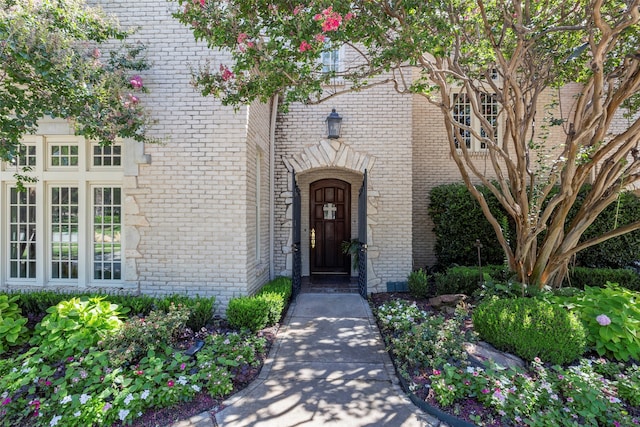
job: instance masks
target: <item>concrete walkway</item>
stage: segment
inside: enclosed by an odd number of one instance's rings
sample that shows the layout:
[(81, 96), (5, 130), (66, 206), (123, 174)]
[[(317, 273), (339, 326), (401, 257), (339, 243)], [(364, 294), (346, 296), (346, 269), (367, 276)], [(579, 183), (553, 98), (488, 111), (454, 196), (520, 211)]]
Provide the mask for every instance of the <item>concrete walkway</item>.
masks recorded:
[(402, 392), (369, 306), (358, 294), (302, 293), (290, 307), (275, 344), (258, 378), (247, 388), (224, 402), (224, 409), (217, 413), (214, 420), (206, 413), (178, 423), (174, 427), (209, 427), (217, 425), (221, 427), (253, 427), (328, 426), (363, 427), (367, 426), (420, 427), (442, 427), (447, 425), (420, 411)]

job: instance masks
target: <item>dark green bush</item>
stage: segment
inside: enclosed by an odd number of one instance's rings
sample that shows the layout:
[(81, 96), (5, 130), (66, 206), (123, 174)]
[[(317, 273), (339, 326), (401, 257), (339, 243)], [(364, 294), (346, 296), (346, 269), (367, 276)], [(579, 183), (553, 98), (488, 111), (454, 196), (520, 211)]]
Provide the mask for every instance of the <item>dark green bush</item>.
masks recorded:
[(265, 299), (245, 296), (234, 298), (230, 300), (227, 308), (226, 315), (228, 321), (231, 326), (238, 329), (247, 328), (254, 332), (263, 329), (268, 325), (271, 308), (269, 303)]
[[(629, 266), (640, 259), (640, 229), (608, 240), (596, 245), (585, 249), (576, 254), (576, 263), (581, 266), (607, 268), (624, 268)], [(606, 208), (587, 229), (581, 238), (581, 242), (600, 235), (612, 230), (636, 221), (640, 218), (640, 197), (631, 192), (624, 192), (619, 195), (619, 200)], [(586, 185), (580, 192), (576, 202), (577, 206), (581, 203), (590, 187)], [(618, 280), (606, 279), (613, 282)], [(603, 281), (597, 286), (602, 286)], [(573, 212), (578, 211), (574, 208)]]
[(508, 270), (505, 266), (499, 265), (488, 265), (482, 267), (482, 275), (479, 267), (470, 267), (458, 266), (449, 268), (443, 273), (439, 273), (435, 274), (435, 289), (436, 295), (462, 293), (468, 295), (472, 295), (481, 291), (481, 287), (485, 280), (493, 279), (496, 281), (505, 281), (509, 275)]
[[(504, 252), (498, 242), (495, 232), (485, 217), (478, 203), (469, 192), (463, 183), (441, 185), (433, 188), (430, 193), (429, 214), (434, 223), (434, 230), (436, 237), (435, 250), (439, 265), (446, 267), (453, 265), (478, 265), (478, 251), (476, 245), (476, 239), (482, 243), (481, 256), (482, 264), (501, 264), (504, 259)], [(492, 212), (508, 236), (514, 234), (507, 214), (490, 191), (485, 186), (477, 186), (478, 190), (484, 194)]]
[(407, 282), (409, 293), (416, 298), (426, 298), (429, 293), (429, 276), (425, 270), (419, 269), (410, 273), (408, 277), (408, 284)]
[(577, 267), (569, 269), (569, 274), (565, 281), (564, 285), (582, 289), (586, 286), (593, 287), (602, 287), (608, 282), (616, 283), (628, 289), (636, 291), (640, 291), (640, 275), (632, 270), (628, 269), (591, 268), (586, 267)]
[(472, 315), (474, 328), (479, 335), (481, 339), (490, 343), (500, 350), (514, 353), (526, 360), (531, 361), (536, 357), (553, 364), (567, 364), (579, 358), (586, 351), (586, 333), (583, 325), (577, 317), (559, 305), (538, 298), (516, 298), (514, 299), (496, 299), (486, 300), (477, 306)]
[(119, 306), (124, 309), (128, 309), (128, 316), (147, 316), (152, 310), (155, 304), (156, 299), (150, 296), (146, 295), (111, 294), (105, 298), (111, 302)]

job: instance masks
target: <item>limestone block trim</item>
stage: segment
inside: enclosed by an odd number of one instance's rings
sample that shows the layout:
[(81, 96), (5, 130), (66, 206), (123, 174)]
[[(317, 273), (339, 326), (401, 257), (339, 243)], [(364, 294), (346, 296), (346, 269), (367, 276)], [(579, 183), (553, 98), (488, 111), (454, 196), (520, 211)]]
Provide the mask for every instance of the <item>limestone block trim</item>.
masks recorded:
[[(367, 201), (367, 243), (369, 249), (367, 263), (367, 286), (369, 290), (379, 291), (381, 281), (375, 273), (376, 260), (380, 252), (375, 244), (375, 227), (378, 223), (377, 210), (379, 194), (374, 188), (374, 181), (370, 178), (376, 162), (376, 156), (354, 150), (351, 146), (341, 139), (322, 139), (317, 144), (305, 147), (298, 153), (282, 159), (290, 177), (292, 170), (299, 174), (319, 169), (344, 169), (364, 175), (365, 169), (369, 173)], [(286, 274), (291, 275), (293, 266), (293, 254), (291, 248), (293, 241), (292, 214), (293, 210), (293, 182), (289, 177), (286, 193), (281, 194), (285, 208), (285, 227), (289, 229), (289, 235), (287, 244), (281, 248), (286, 260)]]
[(138, 181), (136, 177), (128, 176), (123, 181), (123, 188), (125, 196), (123, 206), (123, 220), (124, 224), (123, 242), (124, 256), (126, 265), (124, 270), (125, 274), (124, 278), (125, 283), (133, 283), (138, 282), (138, 262), (143, 256), (139, 249), (141, 237), (140, 227), (149, 227), (148, 219), (141, 211), (135, 195), (138, 191)]

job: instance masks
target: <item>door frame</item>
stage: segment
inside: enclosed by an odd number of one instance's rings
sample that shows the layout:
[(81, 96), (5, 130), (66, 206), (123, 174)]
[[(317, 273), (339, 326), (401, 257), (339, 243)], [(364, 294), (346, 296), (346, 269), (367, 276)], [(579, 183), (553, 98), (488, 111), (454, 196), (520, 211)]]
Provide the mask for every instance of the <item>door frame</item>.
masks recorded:
[[(344, 240), (350, 240), (351, 238), (352, 202), (351, 195), (351, 183), (347, 181), (335, 178), (324, 178), (313, 181), (309, 185), (309, 238), (311, 241), (311, 231), (314, 227), (315, 222), (314, 213), (314, 189), (319, 188), (326, 187), (331, 185), (343, 187), (345, 191), (344, 200), (345, 212), (344, 227)], [(348, 254), (342, 254), (339, 243), (336, 249), (338, 252), (337, 256), (343, 256), (343, 266), (341, 269), (337, 268), (334, 270), (316, 269), (315, 264), (314, 249), (312, 244), (309, 244), (309, 275), (351, 275), (351, 262)]]

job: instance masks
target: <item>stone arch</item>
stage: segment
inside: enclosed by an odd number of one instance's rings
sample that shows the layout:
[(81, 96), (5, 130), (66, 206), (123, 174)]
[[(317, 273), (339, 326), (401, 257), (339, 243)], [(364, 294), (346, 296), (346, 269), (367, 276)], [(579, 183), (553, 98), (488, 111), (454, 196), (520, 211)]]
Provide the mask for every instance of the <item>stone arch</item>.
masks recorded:
[[(343, 169), (363, 175), (366, 169), (369, 173), (374, 169), (376, 157), (367, 153), (354, 150), (351, 146), (343, 141), (335, 139), (322, 139), (317, 144), (305, 147), (296, 154), (282, 158), (290, 177), (290, 172), (295, 170), (297, 175), (324, 169)], [(367, 208), (367, 223), (368, 257), (367, 274), (369, 291), (379, 292), (385, 290), (380, 288), (381, 280), (376, 276), (374, 267), (379, 256), (379, 251), (375, 243), (375, 227), (377, 223), (377, 207), (379, 195), (374, 186), (374, 180), (369, 178)], [(290, 249), (292, 243), (292, 200), (293, 184), (289, 178), (287, 193), (284, 201), (286, 208), (286, 222), (285, 226), (289, 228), (289, 234), (288, 245), (282, 250), (285, 251), (287, 271), (282, 273), (290, 274), (293, 257)], [(359, 191), (356, 187), (354, 191)]]

